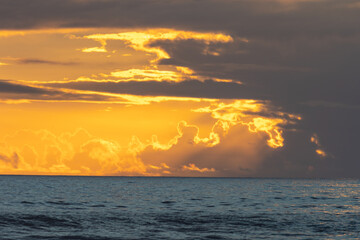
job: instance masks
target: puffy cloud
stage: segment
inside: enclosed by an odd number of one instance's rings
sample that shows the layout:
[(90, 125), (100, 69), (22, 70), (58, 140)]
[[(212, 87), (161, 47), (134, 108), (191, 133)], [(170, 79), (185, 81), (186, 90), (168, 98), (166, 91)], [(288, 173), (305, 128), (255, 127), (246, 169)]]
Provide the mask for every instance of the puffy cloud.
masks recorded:
[(178, 128), (179, 135), (169, 142), (168, 147), (154, 149), (153, 145), (148, 145), (140, 154), (141, 159), (146, 163), (154, 165), (164, 162), (169, 165), (173, 175), (197, 176), (200, 172), (207, 176), (256, 176), (257, 170), (268, 155), (272, 152), (271, 148), (281, 148), (283, 145), (282, 131), (281, 124), (290, 123), (297, 120), (297, 116), (289, 116), (289, 121), (274, 117), (277, 113), (271, 117), (267, 117), (261, 112), (265, 105), (252, 101), (243, 100), (229, 103), (215, 103), (208, 107), (194, 110), (200, 112), (210, 113), (213, 119), (217, 120), (213, 126), (211, 131), (207, 137), (199, 137), (200, 129), (196, 126), (187, 124), (186, 122), (180, 122)]
[(2, 171), (7, 173), (46, 174), (70, 174), (93, 175), (114, 175), (118, 174), (133, 175), (141, 175), (146, 174), (146, 168), (136, 156), (130, 152), (122, 149), (117, 143), (97, 138), (91, 135), (83, 129), (79, 129), (73, 133), (64, 133), (58, 136), (46, 130), (37, 131), (27, 130), (22, 130), (12, 135), (6, 137), (2, 146), (2, 151), (8, 151), (16, 148), (16, 152), (11, 156), (7, 156), (1, 153), (0, 158), (7, 165), (1, 167)]
[[(181, 81), (161, 82), (141, 72), (140, 79), (149, 80), (135, 82), (124, 76), (127, 70), (116, 68), (123, 65), (124, 61), (107, 69), (107, 82), (98, 82), (98, 78), (90, 76), (82, 81), (72, 81), (50, 84), (54, 87), (98, 92), (87, 95), (78, 91), (66, 91), (10, 82), (0, 82), (1, 99), (8, 102), (40, 100), (56, 101), (63, 99), (106, 102), (121, 97), (121, 103), (147, 104), (170, 99), (169, 97), (252, 99), (266, 101), (286, 112), (303, 116), (295, 127), (287, 121), (292, 121), (290, 116), (279, 116), (283, 122), (264, 121), (259, 118), (248, 121), (246, 125), (239, 125), (240, 120), (225, 120), (238, 115), (226, 113), (228, 107), (214, 106), (202, 110), (220, 121), (228, 121), (233, 129), (243, 128), (252, 130), (261, 129), (265, 146), (279, 146), (259, 166), (257, 173), (261, 176), (294, 176), (359, 177), (357, 155), (357, 133), (359, 129), (359, 69), (358, 65), (360, 28), (358, 22), (359, 0), (243, 0), (239, 1), (225, 0), (211, 0), (206, 2), (206, 9), (203, 1), (186, 0), (180, 1), (127, 0), (123, 1), (78, 1), (72, 0), (52, 1), (50, 5), (41, 0), (34, 0), (30, 6), (23, 0), (5, 0), (0, 2), (0, 25), (2, 38), (26, 35), (26, 29), (33, 33), (44, 31), (53, 34), (77, 33), (74, 28), (110, 28), (108, 32), (97, 40), (101, 46), (95, 47), (80, 46), (95, 55), (108, 54), (110, 43), (119, 38), (133, 48), (152, 54), (161, 59), (158, 67), (170, 68), (181, 67), (191, 69)], [(143, 30), (153, 28), (168, 28), (179, 32), (218, 33), (231, 37), (232, 41), (206, 43), (200, 39), (175, 37), (162, 38)], [(168, 149), (168, 153), (175, 150), (178, 144), (187, 145), (181, 141), (187, 136), (195, 136), (196, 129), (186, 125), (182, 137)], [(178, 164), (179, 168), (193, 164), (199, 168), (219, 169), (214, 166), (202, 165), (192, 159), (195, 153), (188, 156), (189, 162)], [(315, 142), (308, 141), (315, 131), (321, 142), (321, 147)], [(59, 155), (57, 148), (47, 150), (53, 160)], [(11, 63), (1, 59), (1, 70), (11, 67)], [(148, 36), (152, 40), (136, 42), (136, 36)], [(131, 62), (126, 69), (145, 69)], [(96, 35), (85, 32), (81, 35), (96, 40)], [(83, 156), (103, 156), (84, 150)], [(270, 117), (274, 112), (263, 111), (259, 116)], [(132, 94), (152, 97), (120, 96), (116, 94)], [(116, 34), (120, 32), (133, 33), (133, 37)], [(202, 147), (208, 151), (222, 145)], [(174, 76), (163, 76), (158, 78), (172, 80)], [(219, 82), (215, 79), (229, 80), (234, 83)], [(13, 152), (9, 150), (4, 156), (11, 157)], [(240, 165), (244, 169), (254, 169), (253, 165), (249, 167)], [(37, 153), (28, 148), (28, 155)], [(111, 28), (126, 28), (118, 32)], [(204, 142), (193, 143), (198, 147)], [(35, 57), (27, 59), (51, 59)], [(192, 79), (188, 76), (205, 77)], [(45, 31), (38, 28), (52, 28)], [(78, 52), (87, 56), (93, 54)], [(150, 57), (145, 59), (151, 61), (155, 57)], [(139, 33), (133, 29), (142, 29)], [(229, 150), (222, 152), (225, 156)], [(161, 171), (169, 171), (161, 167)], [(274, 129), (265, 131), (269, 127)], [(55, 64), (48, 65), (60, 67)], [(157, 144), (160, 149), (162, 144)]]
[(143, 162), (148, 164), (155, 165), (164, 162), (170, 167), (171, 174), (177, 176), (251, 176), (262, 161), (263, 161), (266, 154), (270, 149), (266, 144), (266, 135), (262, 133), (251, 133), (246, 126), (238, 125), (232, 127), (226, 130), (221, 122), (217, 122), (213, 128), (213, 132), (202, 141), (199, 137), (199, 129), (195, 126), (188, 125), (184, 123), (179, 123), (179, 135), (176, 140), (168, 149), (155, 149), (150, 145), (145, 148), (139, 155)]
[[(150, 141), (141, 140), (134, 135), (128, 145), (120, 145), (115, 141), (94, 137), (82, 128), (73, 133), (64, 133), (57, 135), (45, 130), (36, 131), (28, 130), (21, 130), (4, 138), (0, 148), (2, 164), (1, 169), (2, 173), (41, 174), (69, 174), (92, 175), (140, 175), (207, 176), (246, 176), (256, 169), (263, 160), (263, 156), (274, 147), (282, 147), (270, 144), (272, 128), (279, 129), (279, 122), (274, 118), (261, 116), (262, 103), (247, 101), (240, 102), (236, 101), (232, 107), (237, 109), (237, 117), (226, 117), (222, 115), (224, 109), (232, 104), (218, 104), (224, 108), (211, 111), (214, 122), (211, 130), (207, 136), (200, 135), (200, 126), (191, 125), (184, 121), (179, 122), (176, 136), (166, 143), (160, 143), (155, 134)], [(257, 126), (253, 124), (254, 119), (261, 119), (275, 122), (271, 125)], [(211, 114), (201, 109), (206, 114)]]

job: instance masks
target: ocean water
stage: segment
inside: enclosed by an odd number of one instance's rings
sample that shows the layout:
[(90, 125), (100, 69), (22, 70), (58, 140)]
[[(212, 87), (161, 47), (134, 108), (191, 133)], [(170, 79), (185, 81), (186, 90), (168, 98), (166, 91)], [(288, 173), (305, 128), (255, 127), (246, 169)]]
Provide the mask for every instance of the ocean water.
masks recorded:
[(360, 180), (302, 180), (280, 179), (202, 178), (91, 177), (10, 176), (0, 176), (0, 239), (121, 239), (360, 239)]

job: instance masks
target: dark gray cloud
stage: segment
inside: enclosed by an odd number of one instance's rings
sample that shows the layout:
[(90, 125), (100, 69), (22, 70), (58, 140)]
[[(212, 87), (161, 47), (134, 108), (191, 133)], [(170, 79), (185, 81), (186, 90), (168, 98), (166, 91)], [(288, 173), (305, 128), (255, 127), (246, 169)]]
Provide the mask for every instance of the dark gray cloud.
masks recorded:
[[(357, 32), (358, 23), (354, 21), (349, 27), (353, 27), (353, 34), (343, 34), (342, 29), (334, 27), (332, 35), (327, 36), (311, 35), (310, 32), (300, 38), (275, 36), (250, 39), (249, 43), (236, 46), (223, 47), (222, 55), (215, 57), (202, 55), (199, 44), (187, 42), (175, 44), (165, 43), (156, 43), (170, 53), (171, 59), (163, 60), (161, 64), (170, 65), (179, 65), (190, 67), (200, 74), (216, 77), (234, 79), (243, 83), (237, 93), (239, 98), (246, 97), (270, 101), (285, 111), (300, 114), (303, 119), (296, 127), (296, 131), (285, 131), (285, 147), (275, 151), (273, 155), (269, 155), (257, 172), (253, 171), (253, 176), (304, 177), (360, 177), (356, 169), (360, 168), (357, 149), (360, 117), (360, 83), (359, 79), (360, 71), (358, 57), (360, 53), (359, 36)], [(316, 132), (329, 156), (323, 158), (319, 157), (315, 152), (316, 148), (310, 141), (310, 136)]]
[(47, 60), (32, 58), (24, 58), (22, 59), (16, 59), (15, 62), (19, 64), (39, 64), (54, 65), (58, 65), (69, 66), (79, 64), (75, 62), (63, 62), (59, 61)]
[[(285, 111), (302, 115), (303, 119), (297, 126), (296, 131), (285, 130), (285, 147), (268, 156), (254, 176), (340, 177), (360, 177), (357, 145), (360, 131), (360, 94), (360, 68), (359, 64), (360, 48), (360, 0), (295, 1), (285, 4), (280, 1), (258, 0), (180, 0), (103, 0), (33, 0), (30, 5), (27, 0), (1, 0), (0, 5), (0, 29), (23, 29), (47, 27), (162, 27), (202, 31), (220, 31), (233, 35), (235, 42), (231, 44), (216, 44), (209, 46), (211, 51), (219, 51), (219, 56), (205, 55), (203, 43), (192, 41), (158, 41), (151, 44), (164, 48), (172, 59), (161, 60), (161, 64), (191, 67), (197, 74), (211, 78), (227, 78), (242, 82), (242, 85), (219, 83), (211, 81), (200, 82), (190, 81), (175, 84), (150, 82), (146, 83), (71, 83), (62, 86), (70, 88), (147, 95), (160, 95), (235, 98), (246, 98), (268, 100)], [(8, 83), (0, 82), (0, 93), (7, 92), (45, 96), (44, 90), (25, 86), (15, 86)], [(310, 141), (310, 136), (315, 133), (318, 135), (325, 151), (330, 153), (326, 159), (320, 159), (315, 153), (315, 146)], [(237, 41), (237, 37), (247, 38), (250, 42)]]
[(23, 84), (11, 82), (10, 81), (0, 80), (0, 100), (49, 100), (54, 101), (52, 100), (67, 101), (109, 101), (116, 100), (120, 102), (121, 98), (116, 98), (107, 97), (102, 95), (82, 93), (70, 92), (48, 88), (29, 86)]
[(35, 87), (28, 86), (20, 84), (13, 83), (9, 81), (1, 81), (0, 79), (0, 93), (9, 93), (28, 94), (45, 94), (47, 91), (43, 89)]
[(178, 65), (190, 67), (202, 75), (235, 80), (244, 83), (243, 87), (248, 94), (257, 98), (296, 103), (311, 101), (336, 102), (346, 104), (360, 104), (360, 99), (356, 91), (360, 88), (360, 82), (357, 77), (360, 73), (360, 69), (355, 57), (360, 55), (359, 37), (352, 39), (323, 39), (323, 42), (311, 39), (304, 40), (284, 41), (273, 42), (257, 41), (239, 45), (222, 46), (222, 56), (205, 56), (199, 43), (189, 41), (176, 44), (167, 42), (157, 44), (170, 53), (171, 59), (162, 60), (161, 64), (170, 65)]
[(48, 86), (83, 90), (87, 90), (103, 92), (149, 96), (165, 96), (188, 97), (213, 98), (235, 99), (242, 98), (254, 98), (245, 91), (243, 86), (236, 83), (217, 82), (212, 80), (207, 80), (203, 82), (195, 80), (188, 80), (181, 82), (163, 82), (151, 81), (141, 82), (137, 81), (121, 82), (96, 82), (86, 81), (62, 83), (50, 83), (45, 85)]
[(0, 161), (2, 161), (8, 164), (10, 164), (15, 168), (19, 167), (18, 166), (19, 161), (19, 157), (17, 153), (15, 152), (10, 156), (8, 156), (0, 153)]
[(298, 36), (332, 34), (336, 32), (343, 34), (354, 34), (354, 27), (359, 32), (359, 26), (352, 26), (358, 19), (358, 8), (348, 7), (359, 2), (356, 0), (347, 0), (339, 1), (335, 0), (298, 2), (294, 4), (284, 4), (280, 1), (258, 0), (241, 0), (237, 1), (229, 0), (210, 0), (206, 1), (190, 0), (124, 0), (120, 1), (114, 0), (98, 0), (90, 1), (68, 0), (53, 0), (49, 1), (39, 0), (33, 0), (30, 5), (27, 0), (2, 0), (0, 4), (0, 28), (7, 29), (19, 29), (41, 27), (166, 27), (188, 29), (229, 31), (248, 36), (262, 36), (271, 38), (278, 36), (285, 38), (292, 35)]

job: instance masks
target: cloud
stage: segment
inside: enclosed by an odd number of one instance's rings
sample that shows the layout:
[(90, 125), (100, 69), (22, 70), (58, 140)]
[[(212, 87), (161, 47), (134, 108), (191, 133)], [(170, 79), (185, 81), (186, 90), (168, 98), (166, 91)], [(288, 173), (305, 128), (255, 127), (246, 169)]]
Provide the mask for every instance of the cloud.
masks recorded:
[[(123, 41), (130, 47), (136, 50), (142, 51), (155, 54), (157, 57), (154, 61), (161, 59), (171, 58), (170, 57), (167, 52), (162, 49), (152, 45), (153, 42), (160, 41), (175, 41), (192, 40), (202, 42), (207, 45), (209, 45), (212, 43), (226, 43), (234, 41), (231, 36), (220, 33), (205, 33), (186, 31), (182, 31), (171, 29), (140, 29), (130, 32), (126, 32), (107, 34), (94, 34), (83, 37), (86, 38), (101, 42), (102, 48), (95, 48), (82, 50), (87, 52), (96, 51), (106, 48), (106, 41), (111, 40), (119, 40)], [(243, 41), (247, 41), (245, 38)]]
[(320, 156), (322, 157), (326, 157), (328, 155), (325, 151), (321, 149), (321, 146), (319, 138), (317, 135), (318, 134), (313, 134), (310, 139), (311, 142), (315, 144), (318, 148), (315, 152)]
[(39, 94), (46, 93), (46, 90), (40, 88), (23, 85), (9, 82), (10, 81), (6, 81), (2, 80), (4, 81), (0, 81), (0, 92), (3, 93), (15, 93), (34, 94)]
[[(92, 175), (150, 175), (155, 176), (159, 175), (172, 176), (247, 176), (258, 167), (260, 163), (264, 160), (263, 156), (272, 148), (282, 147), (271, 144), (272, 128), (280, 133), (280, 126), (275, 118), (267, 118), (256, 114), (261, 112), (262, 104), (248, 101), (232, 103), (237, 109), (237, 117), (231, 118), (224, 116), (220, 118), (216, 114), (211, 114), (215, 122), (207, 136), (200, 135), (200, 127), (183, 121), (178, 122), (177, 134), (169, 141), (162, 144), (154, 134), (150, 140), (141, 140), (134, 135), (127, 145), (121, 145), (115, 141), (94, 136), (82, 128), (72, 133), (67, 132), (57, 135), (45, 130), (34, 131), (30, 130), (20, 130), (13, 134), (6, 136), (0, 144), (0, 156), (3, 163), (0, 167), (1, 173), (20, 174), (69, 174)], [(257, 118), (266, 121), (274, 121), (274, 124), (266, 127), (253, 125)], [(212, 113), (217, 111), (224, 112), (224, 108), (212, 110)], [(219, 106), (229, 106), (230, 104), (224, 105), (219, 102)], [(210, 111), (205, 113), (210, 115)]]
[(214, 125), (212, 134), (210, 134), (207, 141), (199, 141), (199, 129), (194, 126), (183, 123), (179, 125), (179, 135), (176, 140), (168, 149), (156, 149), (151, 146), (147, 146), (139, 155), (144, 163), (154, 165), (164, 162), (170, 167), (171, 175), (180, 176), (251, 176), (259, 165), (265, 158), (266, 152), (270, 151), (270, 147), (266, 145), (266, 135), (262, 133), (251, 133), (246, 126), (240, 125), (233, 126), (229, 129), (224, 129), (226, 123), (219, 122)]
[(0, 161), (2, 161), (7, 164), (9, 164), (14, 168), (16, 169), (18, 166), (19, 161), (19, 157), (17, 153), (15, 151), (11, 156), (3, 155), (5, 154), (0, 154)]
[(58, 88), (65, 88), (79, 90), (86, 90), (90, 91), (120, 94), (130, 94), (144, 96), (163, 96), (186, 97), (201, 98), (236, 99), (240, 98), (244, 99), (249, 98), (253, 98), (253, 96), (247, 93), (245, 87), (235, 83), (229, 83), (210, 80), (199, 81), (197, 80), (185, 80), (177, 83), (168, 81), (139, 81), (139, 79), (119, 82), (115, 80), (110, 80), (98, 81), (90, 79), (85, 79), (80, 81), (67, 81), (50, 83), (46, 83), (43, 85)]
[[(204, 2), (191, 0), (179, 1), (132, 0), (118, 1), (113, 0), (105, 1), (76, 1), (72, 0), (54, 1), (50, 4), (46, 4), (41, 0), (34, 0), (32, 6), (26, 6), (26, 0), (6, 0), (1, 2), (1, 29), (20, 29), (46, 27), (120, 27), (124, 28), (143, 27), (166, 27), (184, 29), (191, 28), (195, 29), (240, 30), (246, 35), (255, 34), (285, 34), (302, 34), (308, 32), (315, 33), (314, 29), (318, 29), (320, 24), (325, 24), (321, 19), (326, 19), (328, 24), (318, 33), (331, 32), (332, 26), (344, 27), (356, 19), (356, 11), (347, 6), (358, 2), (354, 0), (339, 1), (334, 0), (320, 1), (287, 1), (269, 0), (251, 1), (211, 0), (206, 3), (206, 8), (203, 7)], [(342, 29), (349, 32), (349, 27)], [(344, 12), (348, 18), (343, 18)], [(298, 26), (308, 26), (302, 29)], [(14, 19), (14, 15), (21, 17)], [(289, 8), (289, 4), (294, 5)], [(97, 16), (96, 20), (92, 16)], [(155, 17), (154, 12), (158, 13)]]
[(6, 81), (4, 80), (0, 80), (0, 100), (4, 102), (15, 100), (14, 101), (19, 100), (21, 103), (21, 100), (28, 101), (95, 101), (100, 101), (111, 100), (111, 98), (109, 97), (98, 95), (99, 94), (80, 93), (58, 90), (54, 89), (34, 86), (25, 85), (17, 82)]
[[(122, 82), (137, 81), (141, 82), (154, 81), (163, 82), (161, 81), (172, 82), (178, 82), (182, 81), (186, 79), (186, 75), (178, 71), (163, 70), (153, 69), (127, 69), (129, 70), (115, 71), (110, 73), (109, 75), (105, 74), (100, 74), (104, 77), (112, 77), (118, 79), (118, 80), (113, 82)], [(97, 82), (105, 82), (108, 80), (100, 80)], [(188, 70), (189, 72), (192, 70)], [(96, 82), (96, 80), (92, 81)]]
[(17, 82), (0, 80), (0, 101), (4, 103), (27, 103), (39, 101), (40, 102), (72, 102), (95, 103), (102, 103), (106, 104), (112, 103), (130, 105), (147, 105), (154, 102), (173, 101), (193, 101), (198, 102), (203, 101), (208, 102), (215, 101), (215, 99), (203, 99), (195, 97), (194, 98), (188, 97), (144, 96), (139, 96), (127, 94), (111, 94), (108, 92), (82, 91), (78, 91), (45, 87), (38, 84), (38, 82), (32, 82), (32, 86)]
[[(181, 82), (158, 82), (143, 74), (140, 78), (149, 80), (134, 82), (131, 77), (115, 79), (122, 70), (110, 69), (104, 82), (97, 82), (98, 78), (89, 77), (87, 81), (71, 81), (59, 83), (48, 83), (53, 89), (0, 82), (1, 98), (9, 100), (20, 99), (62, 99), (66, 97), (72, 99), (86, 98), (80, 91), (93, 91), (87, 98), (105, 102), (111, 97), (120, 97), (103, 93), (140, 95), (134, 102), (147, 104), (151, 101), (140, 96), (157, 96), (223, 98), (265, 100), (284, 112), (301, 115), (302, 119), (296, 126), (291, 125), (283, 126), (282, 141), (278, 140), (274, 144), (282, 142), (284, 146), (275, 150), (259, 166), (257, 173), (261, 176), (305, 176), (360, 177), (355, 169), (359, 169), (356, 132), (359, 132), (360, 100), (358, 92), (360, 88), (358, 58), (360, 51), (359, 43), (360, 39), (358, 0), (297, 0), (257, 0), (253, 1), (211, 0), (206, 2), (190, 0), (178, 1), (139, 0), (79, 1), (67, 0), (45, 3), (41, 0), (34, 0), (30, 6), (23, 0), (5, 0), (0, 3), (0, 25), (2, 37), (25, 34), (27, 28), (31, 31), (47, 31), (52, 34), (64, 33), (64, 28), (106, 28), (110, 29), (101, 39), (107, 43), (120, 38), (136, 49), (160, 56), (159, 64), (165, 68), (184, 67), (192, 70), (196, 76), (207, 77), (199, 82), (194, 79), (183, 78)], [(207, 43), (191, 38), (162, 38), (158, 39), (143, 29), (165, 28), (183, 32), (218, 33), (231, 37), (232, 41)], [(151, 37), (151, 41), (134, 44), (136, 37), (114, 34), (111, 28), (121, 29), (125, 32)], [(99, 40), (100, 46), (86, 49), (90, 51), (104, 51), (109, 47)], [(321, 148), (309, 140), (315, 132), (321, 141)], [(315, 152), (319, 150), (331, 152), (331, 156), (321, 157)], [(195, 160), (184, 164), (194, 164), (200, 168), (218, 168), (199, 164)], [(254, 171), (254, 167), (238, 166), (246, 172)], [(229, 79), (234, 83), (216, 82), (216, 79)], [(81, 36), (90, 36), (95, 40), (97, 36), (85, 33)], [(55, 89), (65, 87), (70, 92)], [(263, 132), (266, 140), (270, 135)], [(136, 28), (145, 31), (136, 33)], [(11, 66), (0, 66), (5, 70)], [(213, 107), (208, 110), (219, 112)], [(261, 126), (260, 122), (252, 124)], [(263, 112), (268, 115), (273, 113)]]
[(18, 64), (38, 64), (55, 65), (61, 65), (65, 66), (70, 65), (75, 65), (79, 63), (71, 62), (63, 62), (57, 61), (47, 60), (32, 58), (18, 58), (20, 59), (15, 59), (15, 62)]
[(93, 136), (83, 129), (79, 129), (73, 133), (64, 133), (58, 136), (46, 130), (35, 131), (27, 130), (21, 130), (14, 134), (6, 137), (1, 149), (0, 150), (7, 151), (12, 148), (16, 148), (19, 153), (14, 153), (12, 157), (8, 157), (2, 154), (0, 156), (0, 160), (6, 163), (11, 163), (11, 165), (0, 166), (1, 171), (13, 174), (70, 174), (93, 175), (115, 175), (118, 173), (129, 175), (142, 175), (146, 173), (146, 168), (132, 153), (122, 152), (117, 143), (97, 138)]
[(215, 172), (215, 169), (213, 168), (210, 169), (206, 168), (201, 168), (201, 169), (196, 166), (195, 164), (189, 164), (188, 166), (184, 165), (183, 168), (183, 170), (188, 171), (196, 171), (201, 173), (206, 172)]

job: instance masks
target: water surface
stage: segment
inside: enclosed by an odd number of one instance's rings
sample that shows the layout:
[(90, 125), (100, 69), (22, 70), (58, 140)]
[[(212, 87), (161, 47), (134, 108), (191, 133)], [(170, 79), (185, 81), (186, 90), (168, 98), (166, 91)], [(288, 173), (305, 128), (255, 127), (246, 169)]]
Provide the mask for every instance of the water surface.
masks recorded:
[(116, 239), (360, 239), (360, 180), (311, 180), (212, 178), (157, 178), (113, 177), (60, 177), (38, 176), (0, 176), (0, 239)]

